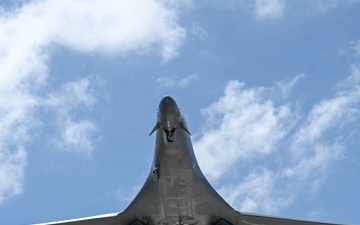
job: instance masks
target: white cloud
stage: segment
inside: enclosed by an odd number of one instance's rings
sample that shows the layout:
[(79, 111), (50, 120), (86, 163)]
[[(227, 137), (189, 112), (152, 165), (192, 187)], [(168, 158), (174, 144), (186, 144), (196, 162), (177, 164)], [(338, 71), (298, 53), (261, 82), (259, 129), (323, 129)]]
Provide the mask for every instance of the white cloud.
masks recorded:
[(359, 0), (319, 0), (317, 1), (311, 1), (314, 6), (317, 10), (319, 10), (323, 12), (327, 12), (327, 11), (335, 8), (341, 5), (348, 5), (360, 2)]
[(44, 107), (49, 107), (56, 111), (57, 113), (62, 114), (69, 114), (71, 110), (73, 110), (82, 107), (93, 107), (97, 100), (96, 91), (97, 88), (102, 86), (104, 82), (97, 76), (87, 76), (89, 77), (84, 77), (72, 82), (65, 83), (58, 91), (54, 91), (48, 94), (42, 102)]
[(202, 41), (205, 42), (209, 37), (209, 35), (206, 30), (197, 23), (193, 23), (192, 26), (192, 33)]
[(294, 119), (289, 105), (284, 104), (278, 106), (271, 100), (265, 97), (271, 90), (264, 88), (265, 87), (245, 89), (244, 84), (237, 81), (230, 81), (225, 89), (223, 97), (202, 112), (207, 119), (207, 127), (204, 128), (203, 135), (194, 145), (201, 167), (210, 179), (218, 179), (231, 168), (233, 164), (240, 160), (256, 157), (263, 157), (273, 151), (277, 143), (288, 131)]
[(2, 25), (2, 30), (6, 36), (1, 37), (4, 45), (10, 42), (24, 41), (21, 47), (26, 47), (33, 52), (50, 44), (60, 44), (81, 51), (93, 51), (105, 53), (118, 54), (125, 53), (131, 50), (139, 50), (148, 48), (154, 45), (159, 46), (158, 50), (165, 61), (177, 56), (177, 50), (185, 36), (185, 30), (177, 25), (177, 16), (176, 11), (166, 7), (158, 1), (151, 1), (137, 0), (129, 2), (123, 1), (107, 1), (105, 5), (102, 1), (87, 1), (81, 0), (76, 2), (70, 1), (39, 1), (27, 4), (21, 9), (12, 13), (10, 19), (5, 19)]
[(16, 149), (11, 152), (7, 151), (2, 148), (0, 151), (0, 204), (4, 202), (6, 198), (16, 195), (20, 194), (22, 191), (22, 186), (24, 179), (25, 168), (27, 163), (27, 157), (26, 153), (24, 149), (20, 147), (20, 148)]
[(345, 44), (341, 47), (339, 49), (339, 55), (340, 55), (342, 59), (346, 59), (357, 60), (360, 56), (360, 41), (358, 40), (354, 41), (351, 41)]
[(283, 190), (278, 190), (276, 184), (276, 180), (278, 175), (276, 172), (269, 170), (265, 168), (260, 169), (256, 170), (244, 178), (243, 182), (236, 184), (232, 184), (224, 186), (219, 190), (222, 195), (229, 201), (229, 204), (240, 207), (236, 209), (245, 212), (255, 212), (264, 211), (268, 213), (272, 213), (277, 211), (277, 210), (285, 205), (289, 204), (293, 199), (293, 193), (287, 189), (285, 193)]
[(192, 82), (196, 81), (198, 79), (198, 75), (197, 74), (194, 74), (190, 75), (180, 80), (179, 85), (182, 89), (183, 88), (187, 86)]
[[(193, 143), (200, 166), (207, 177), (216, 184), (222, 184), (220, 191), (227, 201), (239, 210), (272, 213), (292, 203), (300, 192), (316, 192), (321, 186), (328, 175), (330, 167), (345, 154), (346, 138), (355, 128), (351, 126), (352, 122), (359, 121), (360, 117), (358, 108), (360, 101), (360, 71), (359, 66), (353, 64), (351, 75), (340, 85), (332, 98), (325, 99), (314, 105), (308, 114), (301, 115), (299, 110), (292, 107), (299, 104), (285, 99), (286, 103), (280, 103), (285, 98), (278, 98), (279, 94), (272, 94), (276, 92), (283, 93), (284, 87), (286, 95), (294, 86), (294, 82), (303, 76), (298, 76), (286, 83), (282, 82), (271, 87), (245, 88), (245, 85), (237, 81), (230, 81), (224, 91), (224, 96), (203, 111), (207, 123), (198, 139)], [(242, 180), (238, 183), (224, 183), (229, 176), (234, 180)]]
[(227, 9), (232, 10), (240, 10), (244, 12), (252, 14), (255, 18), (260, 20), (265, 19), (270, 19), (281, 18), (285, 14), (286, 6), (286, 2), (289, 0), (217, 0), (215, 2), (217, 6), (218, 7)]
[(291, 92), (296, 85), (299, 81), (300, 79), (304, 79), (305, 78), (305, 74), (301, 74), (296, 76), (290, 80), (287, 80), (281, 81), (277, 83), (278, 87), (280, 90), (282, 95), (286, 98), (291, 94)]
[(63, 149), (66, 150), (87, 156), (90, 156), (93, 149), (94, 149), (94, 145), (92, 136), (98, 129), (94, 122), (84, 119), (83, 116), (76, 118), (75, 111), (80, 111), (80, 109), (89, 109), (93, 108), (97, 100), (97, 96), (96, 89), (104, 83), (98, 76), (89, 76), (75, 81), (64, 84), (59, 91), (50, 93), (46, 98), (41, 101), (43, 107), (53, 112), (57, 121), (57, 128), (59, 133), (58, 137), (53, 137), (53, 141), (59, 149)]
[(138, 184), (140, 185), (135, 185), (131, 190), (127, 189), (125, 190), (122, 188), (117, 189), (115, 193), (116, 198), (119, 202), (123, 202), (127, 204), (130, 204), (131, 202), (136, 196), (139, 192), (142, 186), (142, 185)]
[[(15, 88), (11, 89), (11, 87), (0, 87), (0, 170), (0, 204), (7, 198), (21, 193), (24, 179), (24, 175), (27, 162), (27, 154), (24, 145), (31, 137), (30, 133), (42, 123), (35, 117), (36, 109), (38, 105), (37, 99), (23, 86), (20, 85)], [(0, 86), (7, 84), (0, 81)]]
[(61, 138), (61, 142), (58, 142), (61, 148), (68, 148), (74, 151), (74, 150), (86, 155), (86, 156), (90, 156), (91, 153), (94, 147), (93, 142), (91, 138), (91, 133), (97, 131), (97, 127), (93, 122), (85, 120), (79, 122), (75, 122), (70, 120), (65, 123), (64, 130), (63, 130)]
[(323, 12), (323, 13), (341, 6), (348, 6), (359, 3), (360, 0), (312, 0), (308, 1), (286, 0), (216, 0), (215, 3), (217, 7), (230, 10), (238, 10), (250, 14), (260, 21), (263, 21), (267, 19), (273, 19), (282, 18), (286, 15), (288, 11), (292, 12), (294, 9), (299, 10), (306, 14), (310, 11), (309, 10), (315, 13)]
[(193, 74), (180, 79), (175, 78), (177, 77), (162, 77), (157, 79), (157, 82), (160, 87), (165, 88), (184, 88), (188, 86), (191, 83), (199, 79), (197, 74)]
[(355, 56), (360, 57), (360, 41), (358, 41), (354, 43), (353, 46)]
[[(60, 117), (64, 119), (65, 126), (59, 128), (62, 132), (61, 136), (69, 148), (85, 146), (81, 152), (89, 152), (93, 147), (90, 137), (96, 129), (96, 125), (92, 122), (85, 119), (74, 118), (73, 114), (76, 107), (81, 106), (91, 107), (94, 101), (91, 97), (87, 96), (88, 88), (85, 93), (78, 82), (73, 88), (70, 83), (67, 88), (72, 90), (65, 90), (58, 96), (44, 94), (47, 98), (42, 95), (48, 77), (51, 72), (48, 64), (54, 46), (62, 46), (76, 51), (115, 55), (124, 55), (128, 53), (159, 53), (164, 62), (170, 60), (178, 55), (178, 50), (186, 35), (185, 31), (178, 23), (178, 12), (182, 6), (190, 3), (180, 3), (176, 1), (162, 1), (148, 0), (120, 1), (112, 0), (104, 2), (99, 0), (85, 1), (86, 0), (72, 1), (68, 0), (60, 1), (42, 0), (44, 1), (27, 1), (16, 6), (1, 9), (0, 22), (0, 66), (1, 70), (0, 83), (0, 150), (1, 159), (0, 203), (7, 197), (21, 193), (23, 182), (23, 172), (27, 164), (26, 153), (26, 146), (33, 136), (31, 131), (40, 127), (41, 122), (38, 113), (42, 107), (55, 109)], [(66, 92), (74, 94), (73, 98), (66, 97)]]
[(255, 0), (254, 13), (257, 19), (275, 18), (279, 18), (283, 16), (285, 10), (286, 2), (285, 0)]

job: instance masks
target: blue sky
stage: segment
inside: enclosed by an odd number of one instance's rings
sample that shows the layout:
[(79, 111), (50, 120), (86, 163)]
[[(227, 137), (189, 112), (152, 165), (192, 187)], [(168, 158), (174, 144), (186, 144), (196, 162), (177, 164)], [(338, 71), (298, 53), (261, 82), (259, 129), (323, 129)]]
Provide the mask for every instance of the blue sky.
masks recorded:
[(127, 206), (143, 183), (148, 173), (153, 154), (154, 137), (147, 137), (156, 122), (156, 108), (163, 95), (172, 95), (187, 117), (197, 158), (204, 173), (216, 190), (237, 210), (313, 220), (359, 224), (360, 180), (360, 128), (360, 28), (360, 0), (263, 0), (185, 1), (167, 0), (97, 1), (27, 1), (0, 1), (0, 224), (15, 225), (54, 221), (122, 211)]

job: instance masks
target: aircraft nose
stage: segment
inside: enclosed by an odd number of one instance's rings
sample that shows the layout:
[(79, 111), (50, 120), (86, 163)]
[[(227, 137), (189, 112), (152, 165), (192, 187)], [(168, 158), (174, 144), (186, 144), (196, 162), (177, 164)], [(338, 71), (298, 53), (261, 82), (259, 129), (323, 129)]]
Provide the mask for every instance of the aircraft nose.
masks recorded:
[(168, 107), (169, 106), (177, 106), (177, 105), (175, 101), (172, 97), (168, 96), (166, 96), (160, 101), (159, 108), (159, 109)]

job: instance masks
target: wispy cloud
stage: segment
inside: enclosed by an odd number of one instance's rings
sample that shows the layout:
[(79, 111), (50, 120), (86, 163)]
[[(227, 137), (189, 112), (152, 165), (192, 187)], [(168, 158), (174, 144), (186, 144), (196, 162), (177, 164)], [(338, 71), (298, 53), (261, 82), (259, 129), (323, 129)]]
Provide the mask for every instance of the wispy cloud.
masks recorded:
[(125, 190), (124, 188), (120, 188), (116, 190), (115, 195), (116, 199), (120, 202), (123, 202), (127, 204), (130, 204), (131, 202), (136, 196), (139, 192), (142, 186), (142, 185), (138, 184), (140, 185), (135, 185), (135, 186), (130, 189), (132, 190), (127, 189)]
[(360, 41), (358, 40), (354, 41), (351, 41), (346, 43), (342, 46), (339, 49), (339, 54), (342, 59), (350, 59), (351, 61), (356, 60), (358, 60), (360, 56)]
[[(93, 147), (90, 137), (96, 130), (96, 125), (92, 122), (85, 119), (75, 118), (70, 115), (79, 106), (91, 106), (93, 99), (82, 92), (81, 82), (65, 86), (62, 93), (56, 97), (44, 92), (47, 82), (47, 78), (52, 74), (49, 66), (52, 50), (59, 46), (69, 48), (74, 51), (87, 52), (110, 55), (124, 55), (130, 52), (150, 54), (154, 53), (159, 54), (163, 62), (170, 60), (178, 55), (178, 51), (187, 33), (178, 23), (178, 12), (181, 6), (188, 3), (180, 3), (176, 1), (135, 0), (130, 2), (110, 0), (105, 3), (99, 0), (90, 1), (65, 1), (25, 1), (24, 3), (1, 9), (0, 24), (0, 66), (1, 70), (0, 83), (0, 163), (1, 167), (0, 186), (0, 203), (8, 197), (21, 193), (24, 173), (27, 162), (26, 146), (32, 138), (32, 131), (40, 127), (42, 123), (38, 113), (42, 107), (53, 107), (61, 118), (65, 118), (61, 136), (67, 148), (84, 147), (82, 153), (91, 151)], [(78, 97), (71, 98), (65, 95), (68, 91)], [(46, 99), (46, 104), (42, 103)]]
[(298, 107), (299, 103), (292, 100), (277, 97), (290, 92), (298, 79), (303, 77), (303, 74), (287, 82), (282, 81), (271, 87), (264, 87), (246, 88), (244, 84), (237, 81), (230, 81), (224, 91), (224, 96), (210, 106), (203, 110), (203, 114), (207, 121), (206, 126), (193, 145), (201, 167), (208, 178), (216, 184), (224, 183), (225, 178), (231, 177), (242, 182), (224, 184), (218, 188), (223, 196), (237, 209), (245, 211), (272, 213), (292, 203), (303, 189), (315, 193), (320, 187), (330, 172), (330, 166), (345, 154), (346, 143), (345, 139), (355, 128), (351, 126), (352, 122), (360, 120), (360, 116), (357, 109), (360, 102), (360, 67), (354, 64), (347, 80), (343, 81), (332, 98), (324, 99), (314, 105), (308, 113), (303, 112)]
[(84, 154), (88, 156), (90, 156), (91, 153), (94, 147), (93, 140), (92, 142), (91, 134), (96, 131), (97, 131), (97, 127), (93, 122), (86, 120), (84, 120), (77, 122), (69, 120), (65, 122), (65, 124), (64, 129), (62, 133), (61, 140), (64, 142), (57, 142), (60, 148), (68, 148), (74, 151), (82, 152)]
[(0, 156), (0, 203), (4, 202), (6, 198), (16, 195), (20, 194), (22, 191), (22, 187), (24, 180), (25, 168), (27, 164), (27, 159), (26, 161), (27, 156), (26, 151), (21, 147), (9, 150), (5, 149), (1, 145)]
[[(59, 149), (61, 149), (89, 156), (94, 148), (93, 139), (91, 135), (95, 133), (98, 129), (95, 123), (84, 118), (84, 116), (76, 116), (82, 113), (83, 109), (89, 109), (93, 108), (97, 101), (97, 89), (103, 85), (103, 81), (97, 76), (88, 76), (88, 77), (67, 83), (62, 86), (59, 91), (55, 91), (51, 93), (40, 102), (42, 102), (42, 106), (52, 112), (56, 121), (57, 133), (60, 133), (56, 137), (52, 137), (53, 141)], [(81, 113), (76, 113), (77, 110)]]
[(200, 39), (201, 41), (205, 42), (209, 37), (209, 35), (207, 31), (197, 23), (193, 23), (191, 28), (193, 35), (194, 35)]
[(300, 74), (289, 80), (284, 80), (277, 83), (277, 85), (281, 92), (280, 91), (281, 95), (285, 98), (288, 98), (291, 93), (293, 89), (301, 79), (304, 79), (306, 77), (305, 74)]
[(221, 0), (217, 0), (216, 3), (218, 7), (233, 10), (240, 10), (251, 15), (256, 19), (260, 20), (267, 19), (274, 19), (283, 17), (286, 11), (286, 4), (288, 0), (227, 0), (223, 1)]
[(311, 1), (313, 5), (316, 9), (321, 11), (323, 12), (327, 12), (327, 11), (335, 8), (342, 5), (348, 5), (360, 2), (359, 0), (319, 0), (317, 1)]
[(256, 19), (260, 21), (264, 21), (268, 19), (280, 19), (285, 17), (288, 11), (292, 12), (291, 11), (295, 9), (300, 11), (307, 12), (311, 11), (315, 13), (324, 13), (336, 8), (343, 6), (348, 6), (354, 4), (360, 3), (360, 0), (327, 0), (305, 1), (283, 0), (227, 0), (223, 1), (217, 0), (219, 1), (215, 1), (218, 7), (233, 10), (238, 10), (247, 13), (251, 15)]
[(360, 41), (356, 41), (358, 42), (356, 43), (354, 48), (355, 50), (356, 56), (360, 56)]
[(254, 11), (255, 17), (259, 19), (274, 18), (281, 18), (283, 15), (285, 10), (286, 2), (285, 0), (256, 0), (255, 2)]
[(159, 87), (164, 88), (184, 88), (188, 86), (191, 83), (197, 80), (199, 76), (197, 74), (193, 74), (191, 75), (190, 75), (180, 79), (178, 79), (175, 77), (162, 77), (157, 79), (157, 84), (158, 82)]
[(53, 91), (46, 96), (44, 101), (43, 106), (48, 107), (55, 109), (60, 114), (68, 114), (72, 110), (82, 107), (92, 107), (96, 103), (97, 99), (95, 95), (96, 93), (96, 88), (103, 85), (104, 81), (99, 78), (101, 77), (95, 76), (87, 76), (89, 77), (84, 77), (77, 80), (66, 83), (61, 86), (59, 90)]

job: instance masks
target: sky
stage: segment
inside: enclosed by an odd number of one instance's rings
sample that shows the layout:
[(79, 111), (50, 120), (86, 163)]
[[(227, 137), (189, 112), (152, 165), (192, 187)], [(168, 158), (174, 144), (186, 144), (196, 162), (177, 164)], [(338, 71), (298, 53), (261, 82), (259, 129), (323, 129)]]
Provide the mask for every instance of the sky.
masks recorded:
[(0, 225), (23, 225), (120, 212), (126, 208), (141, 187), (149, 172), (154, 150), (154, 136), (148, 136), (156, 121), (156, 112), (160, 99), (167, 94), (174, 97), (188, 121), (196, 156), (205, 175), (212, 185), (231, 206), (240, 211), (319, 221), (360, 224), (359, 204), (360, 200), (360, 27), (360, 0), (215, 0), (211, 1), (173, 0), (92, 1), (1, 0), (0, 8)]

